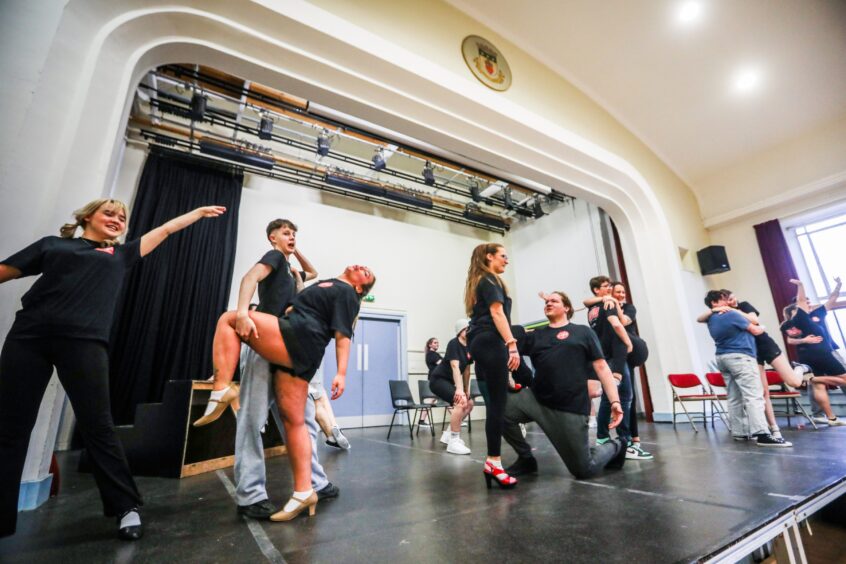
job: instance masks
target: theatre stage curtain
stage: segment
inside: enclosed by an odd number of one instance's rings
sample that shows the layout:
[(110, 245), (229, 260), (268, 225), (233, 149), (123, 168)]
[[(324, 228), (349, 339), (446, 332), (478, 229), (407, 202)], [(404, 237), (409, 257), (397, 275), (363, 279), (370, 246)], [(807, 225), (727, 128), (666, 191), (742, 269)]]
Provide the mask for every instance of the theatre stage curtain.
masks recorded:
[[(754, 226), (760, 251), (777, 314), (778, 319), (783, 322), (782, 311), (796, 295), (796, 287), (788, 281), (792, 278), (799, 278), (794, 264), (779, 220), (771, 220)], [(788, 354), (791, 358), (795, 358), (795, 352), (794, 347), (788, 346)], [(775, 332), (777, 328), (772, 328), (769, 332)]]

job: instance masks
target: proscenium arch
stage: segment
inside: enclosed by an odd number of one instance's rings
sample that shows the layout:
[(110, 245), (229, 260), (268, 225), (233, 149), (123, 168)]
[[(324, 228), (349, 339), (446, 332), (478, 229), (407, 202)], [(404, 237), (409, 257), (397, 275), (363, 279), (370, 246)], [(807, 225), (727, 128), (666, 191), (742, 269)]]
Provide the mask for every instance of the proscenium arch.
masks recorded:
[[(256, 5), (233, 7), (217, 3), (215, 13), (171, 5), (122, 12), (102, 23), (86, 55), (87, 64), (76, 87), (78, 120), (65, 123), (65, 161), (55, 165), (52, 176), (67, 179), (74, 197), (45, 193), (45, 197), (62, 200), (61, 209), (72, 207), (86, 190), (93, 198), (109, 190), (135, 85), (150, 68), (173, 62), (197, 62), (301, 96), (543, 184), (554, 187), (604, 208), (618, 225), (633, 291), (638, 295), (646, 340), (655, 344), (650, 362), (650, 379), (656, 411), (669, 411), (670, 396), (662, 375), (674, 371), (690, 371), (696, 364), (692, 328), (678, 313), (687, 311), (676, 252), (662, 208), (642, 176), (622, 159), (474, 83), (420, 61), (418, 57), (395, 46), (389, 62), (377, 50), (380, 41), (361, 41), (361, 33), (367, 33), (306, 3), (287, 2), (298, 9), (284, 15), (274, 14), (273, 28), (286, 43), (266, 32), (268, 13)], [(347, 26), (344, 33), (338, 33), (338, 26)]]

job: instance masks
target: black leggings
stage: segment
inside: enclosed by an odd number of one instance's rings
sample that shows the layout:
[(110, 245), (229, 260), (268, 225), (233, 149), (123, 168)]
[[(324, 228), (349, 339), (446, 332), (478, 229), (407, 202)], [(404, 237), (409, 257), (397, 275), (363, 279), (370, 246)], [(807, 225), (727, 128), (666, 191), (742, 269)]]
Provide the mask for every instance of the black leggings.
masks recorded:
[(20, 483), (31, 433), (36, 421), (41, 401), (55, 367), (75, 413), (80, 430), (92, 461), (94, 477), (99, 488), (105, 515), (114, 516), (141, 505), (142, 501), (130, 472), (122, 447), (117, 438), (110, 410), (108, 356), (106, 345), (95, 340), (59, 338), (7, 339), (0, 354), (0, 537), (13, 534), (15, 530)]
[(507, 348), (499, 334), (495, 332), (486, 332), (475, 335), (469, 345), (469, 349), (475, 363), (477, 379), (486, 382), (488, 393), (486, 400), (486, 418), (485, 427), (487, 442), (488, 456), (497, 457), (501, 455), (501, 445), (504, 428), (504, 414), (508, 391), (508, 381), (509, 371), (507, 366), (509, 354)]

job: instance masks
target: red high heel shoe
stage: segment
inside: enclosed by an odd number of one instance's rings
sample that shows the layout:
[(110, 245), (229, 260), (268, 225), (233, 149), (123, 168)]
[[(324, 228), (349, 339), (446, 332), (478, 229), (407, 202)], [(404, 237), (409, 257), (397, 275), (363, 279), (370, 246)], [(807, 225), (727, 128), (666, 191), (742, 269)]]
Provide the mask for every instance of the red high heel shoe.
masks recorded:
[(495, 466), (488, 461), (486, 461), (483, 469), (483, 473), (486, 483), (488, 489), (491, 489), (491, 481), (495, 480), (498, 485), (503, 489), (510, 489), (517, 485), (518, 480), (510, 475), (502, 468)]

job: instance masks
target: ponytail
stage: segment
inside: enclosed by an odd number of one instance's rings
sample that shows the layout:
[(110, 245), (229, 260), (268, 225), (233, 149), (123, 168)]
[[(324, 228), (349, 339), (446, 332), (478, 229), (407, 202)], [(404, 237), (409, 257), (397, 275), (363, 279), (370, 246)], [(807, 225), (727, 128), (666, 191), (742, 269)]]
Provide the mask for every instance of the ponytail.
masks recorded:
[(78, 221), (77, 222), (64, 224), (60, 229), (60, 236), (63, 238), (73, 238), (77, 228), (81, 225)]

